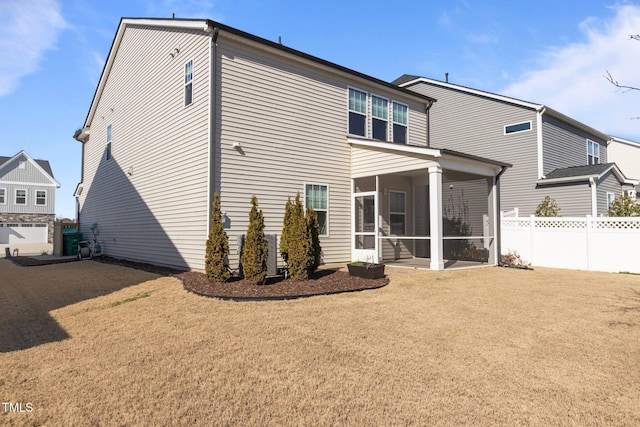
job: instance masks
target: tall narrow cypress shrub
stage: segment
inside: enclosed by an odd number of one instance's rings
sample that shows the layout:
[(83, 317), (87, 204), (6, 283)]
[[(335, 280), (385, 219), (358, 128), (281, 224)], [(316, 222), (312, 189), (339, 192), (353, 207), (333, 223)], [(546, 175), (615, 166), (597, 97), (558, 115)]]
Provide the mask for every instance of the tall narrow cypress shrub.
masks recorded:
[(298, 193), (291, 209), (291, 214), (289, 226), (288, 245), (288, 265), (290, 277), (295, 280), (306, 280), (309, 276), (309, 271), (312, 261), (310, 261), (311, 247), (311, 239), (304, 215), (304, 209), (300, 199), (300, 194)]
[(288, 242), (290, 238), (290, 227), (293, 210), (294, 205), (289, 196), (285, 206), (285, 211), (283, 220), (283, 224), (280, 241), (279, 248), (282, 258), (286, 264), (288, 261)]
[(214, 195), (214, 199), (211, 213), (209, 234), (206, 245), (205, 266), (205, 270), (207, 279), (212, 282), (225, 282), (229, 277), (229, 272), (226, 264), (226, 260), (229, 250), (228, 241), (228, 237), (224, 229), (221, 210), (220, 195), (216, 192)]
[(309, 275), (311, 275), (316, 271), (320, 264), (321, 258), (321, 248), (319, 236), (319, 226), (317, 214), (313, 208), (307, 207), (305, 217), (311, 244), (310, 249), (310, 254), (309, 258), (310, 262), (309, 271)]
[(268, 249), (267, 242), (264, 230), (265, 226), (262, 210), (258, 210), (258, 201), (256, 196), (254, 195), (251, 200), (252, 207), (249, 216), (249, 223), (241, 256), (241, 263), (245, 280), (252, 284), (263, 284), (266, 278)]

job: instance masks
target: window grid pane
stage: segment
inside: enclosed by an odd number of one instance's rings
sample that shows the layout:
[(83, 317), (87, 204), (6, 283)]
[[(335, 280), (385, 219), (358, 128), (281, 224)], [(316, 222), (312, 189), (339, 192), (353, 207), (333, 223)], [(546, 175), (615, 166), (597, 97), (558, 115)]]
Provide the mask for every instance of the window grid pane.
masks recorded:
[(408, 121), (407, 119), (408, 109), (406, 105), (401, 104), (394, 102), (393, 105), (393, 119), (394, 123), (401, 124), (406, 126)]
[(327, 221), (328, 213), (327, 209), (328, 199), (328, 187), (324, 185), (310, 184), (306, 184), (305, 189), (305, 206), (313, 208), (315, 210), (318, 217), (319, 230), (319, 234), (325, 236), (327, 235)]
[(387, 120), (388, 118), (388, 102), (386, 99), (377, 97), (372, 95), (372, 116), (380, 119)]
[(367, 94), (364, 92), (349, 88), (349, 110), (363, 114), (366, 114), (366, 102)]

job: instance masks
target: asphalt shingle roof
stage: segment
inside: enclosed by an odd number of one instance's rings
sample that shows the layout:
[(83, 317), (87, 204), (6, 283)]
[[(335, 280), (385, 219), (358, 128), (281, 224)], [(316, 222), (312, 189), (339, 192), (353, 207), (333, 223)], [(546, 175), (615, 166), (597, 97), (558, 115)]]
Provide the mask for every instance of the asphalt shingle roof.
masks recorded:
[(582, 166), (578, 166), (563, 168), (558, 168), (552, 171), (546, 175), (546, 179), (551, 179), (564, 178), (586, 176), (600, 175), (611, 167), (615, 163), (603, 163), (605, 164), (586, 165)]

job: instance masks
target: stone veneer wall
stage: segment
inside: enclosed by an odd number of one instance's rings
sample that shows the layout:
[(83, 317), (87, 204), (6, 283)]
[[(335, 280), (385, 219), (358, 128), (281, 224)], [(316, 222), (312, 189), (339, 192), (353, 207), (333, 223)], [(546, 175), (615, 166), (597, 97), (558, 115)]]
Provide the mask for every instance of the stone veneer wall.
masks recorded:
[(4, 213), (0, 213), (0, 222), (5, 223), (48, 223), (48, 243), (53, 243), (54, 227), (55, 218), (55, 214), (20, 214)]

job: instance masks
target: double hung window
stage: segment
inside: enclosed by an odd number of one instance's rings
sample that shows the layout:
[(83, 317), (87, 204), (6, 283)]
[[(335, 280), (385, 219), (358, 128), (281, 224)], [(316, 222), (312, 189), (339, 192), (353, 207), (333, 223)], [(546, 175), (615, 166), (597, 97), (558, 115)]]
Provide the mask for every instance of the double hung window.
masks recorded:
[(374, 95), (371, 96), (372, 108), (372, 138), (374, 139), (386, 141), (387, 139), (388, 117), (389, 113), (388, 108), (388, 100)]
[(389, 215), (390, 235), (406, 235), (406, 193), (397, 191), (389, 191)]
[(397, 102), (393, 102), (393, 142), (403, 144), (407, 144), (408, 109), (408, 106)]
[(27, 197), (27, 190), (22, 189), (19, 189), (15, 190), (15, 204), (18, 205), (26, 205)]
[(305, 184), (305, 206), (313, 208), (318, 216), (319, 234), (321, 236), (328, 236), (328, 185), (312, 184)]
[(42, 206), (46, 206), (46, 202), (47, 194), (46, 190), (37, 190), (36, 193), (36, 199), (35, 201), (36, 205)]
[(592, 165), (599, 164), (600, 162), (599, 144), (593, 141), (588, 139), (587, 143), (588, 165)]
[(111, 153), (112, 130), (112, 125), (110, 124), (109, 124), (106, 129), (106, 160), (110, 160), (112, 156)]
[(189, 60), (185, 65), (184, 72), (184, 105), (187, 106), (193, 103), (193, 60)]
[(349, 87), (349, 134), (361, 136), (366, 136), (367, 99), (367, 93)]

